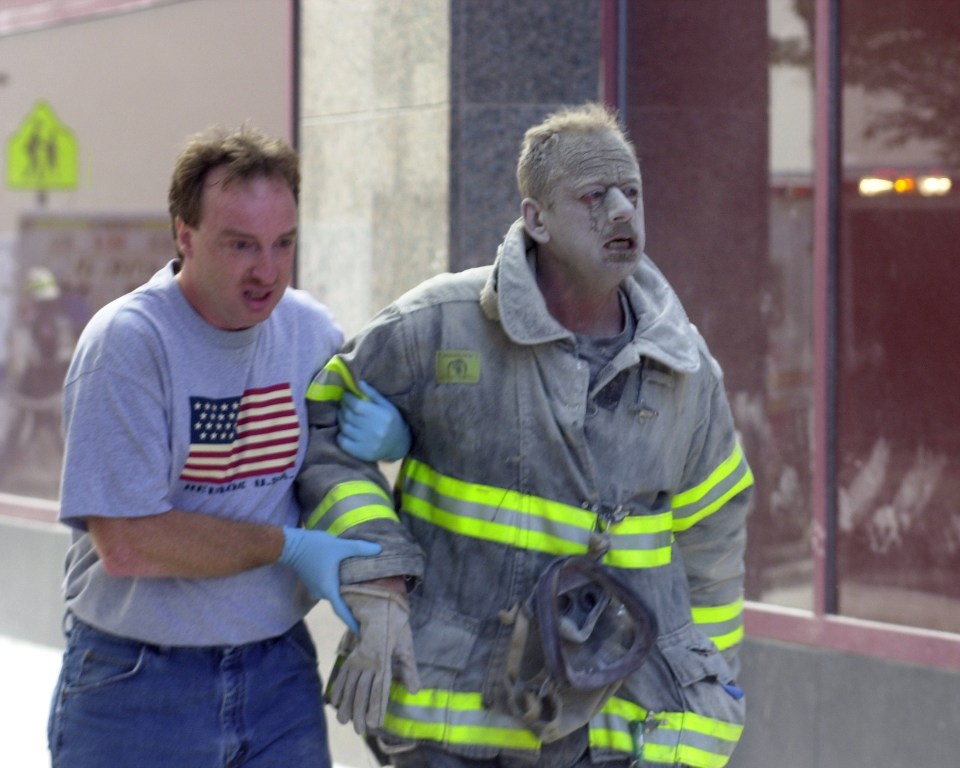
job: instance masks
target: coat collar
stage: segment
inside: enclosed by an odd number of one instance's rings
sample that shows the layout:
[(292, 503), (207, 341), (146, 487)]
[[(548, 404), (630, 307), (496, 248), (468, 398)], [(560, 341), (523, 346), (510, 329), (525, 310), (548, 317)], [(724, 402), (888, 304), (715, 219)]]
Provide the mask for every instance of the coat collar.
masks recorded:
[[(495, 262), (481, 294), (480, 302), (486, 316), (499, 322), (510, 339), (519, 345), (532, 345), (574, 338), (574, 334), (564, 327), (550, 315), (536, 281), (532, 259), (533, 243), (524, 232), (522, 220), (517, 220), (511, 227), (499, 249)], [(679, 372), (692, 373), (700, 367), (700, 353), (696, 333), (672, 287), (645, 253), (634, 273), (622, 286), (637, 318), (637, 328), (632, 344), (638, 356), (650, 357)]]

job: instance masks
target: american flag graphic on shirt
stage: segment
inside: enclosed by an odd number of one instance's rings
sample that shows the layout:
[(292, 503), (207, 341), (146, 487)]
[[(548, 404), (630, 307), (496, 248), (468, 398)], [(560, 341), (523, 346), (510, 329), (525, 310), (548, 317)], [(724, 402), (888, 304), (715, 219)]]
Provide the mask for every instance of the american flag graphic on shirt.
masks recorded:
[(249, 477), (279, 473), (295, 465), (300, 433), (300, 429), (289, 383), (270, 387), (246, 390), (241, 397), (217, 398), (190, 397), (192, 415), (189, 453), (180, 477), (185, 480), (205, 483), (222, 484)]

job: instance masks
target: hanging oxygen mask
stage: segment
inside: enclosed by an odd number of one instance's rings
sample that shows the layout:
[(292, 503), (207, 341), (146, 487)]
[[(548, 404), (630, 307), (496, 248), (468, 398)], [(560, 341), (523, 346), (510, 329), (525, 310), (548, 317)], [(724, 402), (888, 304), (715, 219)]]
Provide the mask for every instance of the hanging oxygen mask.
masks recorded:
[(606, 567), (588, 554), (557, 559), (548, 566), (528, 599), (501, 614), (501, 622), (514, 627), (498, 687), (499, 708), (522, 720), (544, 743), (555, 741), (585, 725), (617, 690), (625, 678), (641, 667), (656, 642), (658, 628), (652, 612)]

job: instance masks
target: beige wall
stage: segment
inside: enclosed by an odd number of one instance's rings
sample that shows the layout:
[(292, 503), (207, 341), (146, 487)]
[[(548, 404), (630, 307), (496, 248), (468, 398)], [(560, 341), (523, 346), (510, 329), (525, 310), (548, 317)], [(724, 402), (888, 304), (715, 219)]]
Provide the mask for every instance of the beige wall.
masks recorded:
[(423, 279), (447, 268), (448, 227), (449, 29), (448, 0), (302, 0), (300, 145), (303, 157), (304, 178), (301, 218), (299, 283), (331, 307), (348, 336), (354, 333), (380, 308)]
[[(39, 99), (46, 100), (74, 134), (79, 148), (80, 184), (75, 190), (49, 192), (45, 208), (50, 211), (117, 212), (165, 211), (167, 184), (174, 159), (185, 136), (213, 123), (238, 124), (246, 120), (270, 132), (289, 137), (292, 123), (291, 74), (292, 45), (289, 3), (276, 0), (188, 0), (137, 12), (121, 13), (0, 38), (0, 152), (6, 161), (6, 143)], [(37, 207), (36, 193), (6, 189), (4, 173), (0, 182), (0, 235), (12, 232), (21, 211)]]
[[(181, 0), (131, 12), (115, 13), (24, 32), (0, 35), (0, 316), (0, 367), (7, 361), (7, 335), (16, 303), (18, 231), (22, 214), (38, 210), (58, 214), (165, 214), (167, 188), (174, 159), (185, 137), (213, 123), (237, 125), (244, 121), (289, 138), (293, 127), (292, 71), (293, 51), (291, 4), (285, 0)], [(39, 100), (50, 105), (59, 121), (72, 132), (78, 151), (78, 185), (75, 189), (49, 191), (42, 200), (37, 192), (7, 188), (8, 141), (22, 129)], [(4, 423), (3, 406), (0, 402), (0, 431)], [(59, 274), (58, 263), (49, 264)]]
[[(301, 201), (299, 283), (328, 305), (350, 337), (378, 310), (424, 278), (447, 269), (449, 162), (449, 2), (445, 0), (302, 0), (300, 145), (304, 178)], [(349, 725), (340, 725), (328, 709), (331, 750), (335, 763), (349, 767), (376, 763)], [(326, 678), (340, 632), (339, 622), (331, 620), (325, 605), (311, 613), (311, 625), (320, 653), (322, 674)]]

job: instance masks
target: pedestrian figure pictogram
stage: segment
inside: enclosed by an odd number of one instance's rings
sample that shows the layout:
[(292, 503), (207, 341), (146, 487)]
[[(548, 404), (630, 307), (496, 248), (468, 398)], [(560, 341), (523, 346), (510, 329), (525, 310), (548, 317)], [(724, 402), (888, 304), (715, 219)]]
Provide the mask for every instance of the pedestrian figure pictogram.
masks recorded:
[(72, 131), (60, 121), (49, 104), (40, 100), (23, 121), (16, 132), (7, 140), (6, 167), (7, 186), (12, 189), (36, 190), (71, 189), (77, 187), (78, 175), (78, 154), (76, 140)]

